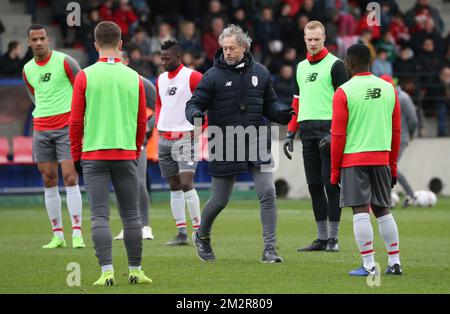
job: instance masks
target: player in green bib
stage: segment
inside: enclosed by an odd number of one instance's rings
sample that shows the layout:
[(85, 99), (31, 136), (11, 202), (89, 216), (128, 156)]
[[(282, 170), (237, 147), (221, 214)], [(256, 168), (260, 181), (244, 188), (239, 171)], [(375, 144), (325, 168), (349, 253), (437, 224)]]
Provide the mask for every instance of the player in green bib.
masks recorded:
[(337, 185), (340, 181), (341, 188), (340, 193), (341, 207), (353, 207), (353, 226), (356, 242), (363, 260), (363, 265), (351, 271), (348, 275), (355, 276), (377, 275), (376, 265), (374, 258), (373, 231), (369, 214), (370, 208), (377, 219), (380, 235), (385, 244), (389, 259), (385, 274), (401, 275), (399, 252), (399, 238), (397, 226), (393, 216), (389, 212), (391, 189), (397, 182), (397, 161), (400, 144), (400, 105), (393, 85), (375, 76), (369, 72), (370, 57), (370, 49), (361, 43), (350, 47), (347, 52), (346, 61), (347, 68), (352, 78), (338, 89), (333, 96), (333, 106), (331, 156), (332, 165), (331, 176), (331, 183)]
[(44, 26), (36, 24), (28, 29), (28, 42), (35, 56), (23, 67), (23, 76), (29, 96), (35, 105), (32, 115), (34, 128), (33, 137), (33, 159), (37, 164), (43, 179), (45, 195), (45, 204), (54, 235), (51, 241), (42, 248), (49, 249), (66, 247), (61, 216), (61, 202), (58, 185), (58, 162), (61, 166), (62, 174), (67, 197), (67, 206), (70, 214), (72, 225), (72, 248), (85, 248), (81, 232), (82, 218), (82, 201), (78, 183), (78, 177), (73, 164), (70, 148), (68, 127), (71, 107), (70, 108), (74, 79), (80, 68), (77, 62), (69, 56), (63, 53), (49, 49), (49, 38)]
[(318, 231), (317, 239), (310, 245), (298, 249), (298, 251), (320, 251), (325, 250), (333, 252), (339, 251), (338, 240), (338, 234), (341, 211), (339, 205), (339, 190), (330, 184), (330, 167), (329, 136), (332, 114), (332, 97), (335, 90), (349, 79), (343, 61), (333, 55), (324, 47), (325, 37), (325, 28), (319, 21), (311, 21), (305, 27), (305, 41), (308, 52), (307, 58), (298, 64), (296, 74), (297, 89), (294, 95), (292, 106), (297, 113), (288, 125), (288, 134), (284, 144), (284, 151), (289, 160), (293, 151), (293, 140), (298, 130), (302, 144), (302, 151), (306, 180), (312, 201), (312, 205)]
[(119, 207), (119, 211), (124, 229), (123, 236), (128, 259), (129, 269), (128, 280), (130, 284), (146, 284), (152, 282), (141, 269), (142, 251), (142, 225), (139, 213), (139, 190), (138, 163), (146, 129), (146, 109), (145, 88), (139, 74), (121, 62), (121, 51), (122, 45), (120, 28), (114, 22), (100, 22), (94, 30), (95, 45), (100, 57), (96, 63), (80, 71), (75, 80), (70, 125), (71, 151), (78, 171), (83, 173), (86, 189), (91, 209), (91, 223), (92, 237), (102, 275), (93, 285), (104, 286), (115, 285), (114, 269), (112, 259), (112, 237), (109, 222), (109, 187), (112, 180)]

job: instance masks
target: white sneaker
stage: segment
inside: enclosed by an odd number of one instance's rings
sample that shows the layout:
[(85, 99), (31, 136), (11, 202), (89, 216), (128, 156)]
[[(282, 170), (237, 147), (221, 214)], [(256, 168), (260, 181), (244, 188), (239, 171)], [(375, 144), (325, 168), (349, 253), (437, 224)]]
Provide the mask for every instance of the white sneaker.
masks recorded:
[(152, 235), (152, 230), (150, 226), (144, 226), (142, 229), (142, 239), (146, 239), (153, 240), (154, 238), (153, 233)]
[(123, 230), (123, 228), (119, 233), (114, 239), (115, 240), (122, 240), (124, 239)]

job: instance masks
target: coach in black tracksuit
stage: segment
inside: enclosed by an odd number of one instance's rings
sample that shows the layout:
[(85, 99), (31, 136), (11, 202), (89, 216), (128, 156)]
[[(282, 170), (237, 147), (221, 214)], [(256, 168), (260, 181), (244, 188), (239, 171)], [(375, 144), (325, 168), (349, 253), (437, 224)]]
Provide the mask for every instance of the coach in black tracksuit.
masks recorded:
[[(277, 213), (275, 190), (272, 172), (264, 170), (264, 165), (270, 166), (271, 162), (270, 145), (269, 120), (284, 124), (289, 122), (293, 112), (291, 106), (276, 103), (276, 95), (273, 88), (269, 71), (262, 65), (254, 61), (253, 57), (249, 52), (251, 40), (238, 26), (231, 25), (219, 36), (219, 42), (222, 47), (216, 54), (214, 65), (203, 77), (186, 106), (186, 118), (194, 125), (194, 118), (200, 118), (207, 109), (210, 151), (213, 145), (215, 151), (211, 151), (208, 165), (209, 173), (212, 177), (212, 195), (203, 209), (200, 227), (193, 237), (199, 258), (208, 262), (215, 259), (210, 242), (210, 235), (213, 222), (222, 209), (227, 205), (237, 174), (251, 172), (260, 204), (264, 243), (262, 262), (282, 262), (275, 249), (276, 241), (275, 233)], [(241, 137), (241, 141), (235, 138)]]
[(288, 134), (284, 146), (284, 152), (290, 160), (291, 156), (287, 150), (293, 153), (293, 140), (298, 129), (302, 142), (304, 167), (309, 191), (311, 196), (313, 209), (318, 231), (318, 237), (311, 245), (298, 249), (298, 251), (319, 251), (323, 250), (338, 251), (338, 233), (341, 210), (339, 206), (339, 188), (330, 184), (331, 162), (329, 146), (332, 112), (332, 98), (335, 90), (349, 79), (343, 61), (334, 56), (324, 47), (325, 33), (323, 25), (317, 21), (311, 21), (305, 27), (305, 41), (308, 52), (306, 59), (297, 65), (296, 81), (297, 89), (294, 95), (293, 106), (298, 115), (293, 117), (288, 126)]

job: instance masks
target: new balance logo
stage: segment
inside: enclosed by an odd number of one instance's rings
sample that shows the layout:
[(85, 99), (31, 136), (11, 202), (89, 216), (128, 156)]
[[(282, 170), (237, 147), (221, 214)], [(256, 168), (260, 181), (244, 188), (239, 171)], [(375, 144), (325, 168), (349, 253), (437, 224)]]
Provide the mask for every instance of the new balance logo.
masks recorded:
[(39, 83), (43, 82), (47, 82), (49, 81), (51, 77), (51, 73), (44, 73), (46, 74), (41, 74), (39, 78), (39, 82), (38, 80)]
[(166, 96), (174, 96), (176, 93), (177, 87), (169, 87), (166, 92)]
[(366, 100), (371, 99), (375, 99), (380, 97), (381, 95), (381, 89), (377, 88), (369, 88), (366, 93), (365, 101)]
[(391, 244), (390, 247), (395, 247), (399, 245), (397, 244), (399, 243), (395, 242)]
[(317, 78), (318, 73), (311, 73), (307, 76), (306, 81), (307, 82), (312, 82), (316, 80)]
[(232, 85), (232, 81), (229, 81), (225, 83), (225, 87), (231, 87)]

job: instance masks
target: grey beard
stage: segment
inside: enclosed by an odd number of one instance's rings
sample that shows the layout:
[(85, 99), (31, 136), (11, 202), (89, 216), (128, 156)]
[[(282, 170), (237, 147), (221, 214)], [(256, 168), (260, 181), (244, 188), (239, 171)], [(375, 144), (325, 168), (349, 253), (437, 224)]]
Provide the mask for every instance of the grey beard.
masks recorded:
[(237, 65), (237, 64), (243, 60), (244, 56), (243, 55), (240, 59), (235, 62), (229, 62), (225, 57), (224, 59), (227, 64), (231, 66)]

